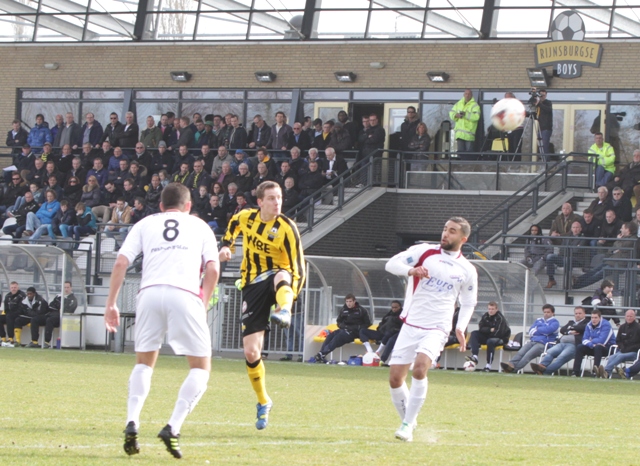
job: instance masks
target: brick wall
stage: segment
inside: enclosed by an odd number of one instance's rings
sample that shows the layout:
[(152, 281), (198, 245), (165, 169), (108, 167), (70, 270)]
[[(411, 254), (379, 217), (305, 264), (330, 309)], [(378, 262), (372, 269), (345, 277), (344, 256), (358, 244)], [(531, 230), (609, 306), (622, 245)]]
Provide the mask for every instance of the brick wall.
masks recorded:
[[(453, 216), (462, 216), (468, 220), (472, 226), (494, 211), (496, 206), (503, 202), (507, 197), (496, 195), (478, 195), (471, 192), (467, 194), (452, 193), (448, 194), (427, 194), (387, 193), (316, 243), (304, 251), (309, 255), (380, 258), (392, 256), (401, 250), (399, 243), (400, 236), (409, 234), (412, 238), (429, 239), (439, 239), (443, 227), (447, 219)], [(482, 235), (484, 240), (500, 229), (501, 219), (489, 224), (486, 235)], [(525, 205), (513, 210), (511, 217), (515, 219), (527, 209)], [(387, 252), (377, 252), (375, 246), (387, 246)]]
[[(0, 61), (3, 65), (3, 82), (0, 88), (0, 114), (5, 122), (15, 117), (16, 88), (89, 88), (251, 88), (265, 90), (272, 88), (327, 88), (360, 89), (366, 88), (459, 89), (466, 87), (497, 88), (527, 88), (529, 83), (524, 69), (534, 66), (533, 42), (461, 41), (435, 43), (422, 41), (397, 43), (385, 42), (310, 43), (218, 44), (184, 43), (115, 45), (111, 44), (59, 45), (37, 44), (0, 46)], [(604, 41), (601, 68), (583, 67), (583, 76), (577, 79), (554, 79), (553, 89), (623, 89), (636, 87), (640, 64), (635, 58), (640, 55), (640, 43)], [(428, 70), (448, 72), (451, 77), (448, 83), (432, 85), (425, 76)], [(344, 70), (352, 71), (359, 75), (355, 84), (337, 83), (332, 72)], [(167, 73), (172, 70), (187, 70), (194, 76), (189, 83), (174, 83)], [(273, 71), (278, 75), (276, 83), (259, 84), (252, 73), (265, 70)], [(60, 68), (54, 71), (44, 70), (43, 64), (58, 61)], [(370, 69), (369, 62), (386, 62), (385, 69)]]

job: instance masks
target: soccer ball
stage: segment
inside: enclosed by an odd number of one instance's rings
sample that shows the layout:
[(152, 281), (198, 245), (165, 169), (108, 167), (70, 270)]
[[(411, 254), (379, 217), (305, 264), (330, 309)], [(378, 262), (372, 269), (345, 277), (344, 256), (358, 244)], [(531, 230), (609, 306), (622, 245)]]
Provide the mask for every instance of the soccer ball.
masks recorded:
[(577, 12), (573, 11), (566, 11), (559, 14), (554, 20), (551, 27), (551, 39), (555, 41), (563, 40), (568, 41), (580, 41), (584, 39), (585, 35), (585, 26), (583, 20)]
[(492, 124), (497, 130), (506, 132), (514, 130), (521, 126), (525, 118), (525, 109), (523, 104), (518, 99), (512, 98), (504, 98), (496, 103), (493, 107), (491, 113), (491, 120)]
[(466, 361), (463, 366), (464, 370), (470, 372), (471, 372), (475, 371), (476, 367), (476, 363), (472, 361)]

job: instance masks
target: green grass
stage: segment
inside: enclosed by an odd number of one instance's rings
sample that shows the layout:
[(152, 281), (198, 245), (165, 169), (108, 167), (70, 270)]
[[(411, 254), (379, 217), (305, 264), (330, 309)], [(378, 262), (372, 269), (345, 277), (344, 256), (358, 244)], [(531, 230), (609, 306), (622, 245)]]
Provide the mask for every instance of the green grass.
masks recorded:
[[(254, 426), (256, 400), (248, 382), (243, 360), (215, 360), (207, 393), (182, 428), (183, 463), (229, 465), (370, 465), (546, 464), (637, 464), (636, 416), (640, 409), (638, 383), (625, 381), (438, 371), (430, 372), (428, 397), (422, 411), (413, 443), (406, 444), (396, 441), (393, 435), (400, 422), (389, 398), (387, 381), (388, 369), (267, 362), (267, 385), (274, 404), (268, 429), (258, 432)], [(186, 361), (176, 357), (161, 357), (154, 373), (151, 393), (144, 407), (140, 434), (141, 454), (128, 459), (121, 448), (126, 412), (127, 383), (134, 356), (91, 352), (28, 350), (24, 349), (0, 349), (3, 409), (0, 418), (0, 457), (3, 464), (44, 464), (79, 465), (117, 464), (126, 461), (142, 465), (170, 464), (174, 462), (155, 436), (171, 414), (177, 392), (187, 372)]]

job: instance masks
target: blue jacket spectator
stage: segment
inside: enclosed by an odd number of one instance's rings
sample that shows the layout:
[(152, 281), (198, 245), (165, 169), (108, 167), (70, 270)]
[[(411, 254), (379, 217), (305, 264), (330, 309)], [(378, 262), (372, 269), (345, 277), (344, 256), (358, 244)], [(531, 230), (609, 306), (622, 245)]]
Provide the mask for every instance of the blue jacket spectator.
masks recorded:
[(615, 337), (610, 322), (605, 319), (600, 319), (599, 323), (595, 326), (591, 321), (586, 328), (583, 337), (582, 344), (590, 348), (592, 348), (597, 345), (610, 346), (615, 342)]
[(40, 113), (36, 117), (36, 124), (32, 127), (26, 142), (34, 149), (34, 153), (38, 154), (42, 152), (42, 147), (46, 142), (53, 143), (53, 137), (47, 123), (44, 122), (44, 118)]
[(92, 211), (91, 207), (85, 206), (84, 212), (80, 215), (77, 215), (77, 222), (79, 226), (89, 227), (95, 231), (97, 227), (97, 221), (95, 216)]
[(43, 203), (39, 210), (37, 211), (36, 215), (42, 224), (51, 224), (56, 214), (60, 208), (60, 203), (56, 200), (50, 202), (48, 201)]
[(582, 361), (585, 355), (593, 356), (593, 376), (604, 376), (606, 371), (604, 367), (600, 368), (602, 358), (607, 356), (609, 349), (615, 342), (615, 336), (611, 325), (609, 321), (602, 319), (601, 310), (595, 309), (591, 313), (591, 322), (586, 326), (582, 341), (577, 347), (574, 360), (573, 375), (579, 377), (582, 375)]
[(558, 333), (557, 333), (560, 326), (559, 321), (554, 317), (546, 319), (542, 318), (537, 319), (530, 328), (529, 331), (530, 340), (536, 342), (542, 343), (544, 344), (556, 341)]

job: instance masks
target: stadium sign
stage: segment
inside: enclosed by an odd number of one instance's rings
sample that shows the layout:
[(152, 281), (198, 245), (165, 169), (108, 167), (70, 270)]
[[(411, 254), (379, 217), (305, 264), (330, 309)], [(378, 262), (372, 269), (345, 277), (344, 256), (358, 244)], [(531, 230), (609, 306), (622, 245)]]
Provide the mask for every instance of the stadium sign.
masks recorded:
[(567, 11), (559, 14), (552, 23), (550, 30), (551, 41), (535, 45), (534, 51), (536, 66), (541, 67), (553, 65), (555, 76), (568, 79), (581, 77), (582, 65), (599, 67), (602, 53), (602, 46), (596, 43), (584, 41), (585, 33), (584, 21), (576, 11)]

